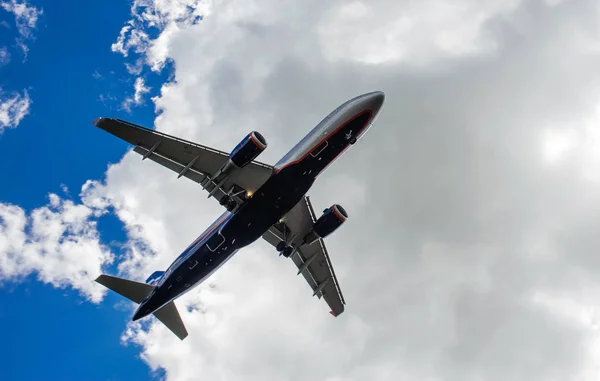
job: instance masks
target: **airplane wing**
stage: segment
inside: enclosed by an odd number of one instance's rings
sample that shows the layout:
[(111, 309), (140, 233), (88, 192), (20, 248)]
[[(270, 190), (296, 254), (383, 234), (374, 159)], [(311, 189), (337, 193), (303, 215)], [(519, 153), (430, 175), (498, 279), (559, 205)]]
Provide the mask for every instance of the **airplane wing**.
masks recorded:
[(135, 146), (134, 151), (142, 155), (142, 160), (148, 158), (178, 173), (178, 178), (184, 176), (202, 185), (209, 193), (209, 197), (214, 195), (217, 201), (233, 187), (235, 197), (239, 202), (247, 191), (255, 191), (268, 179), (274, 167), (254, 161), (244, 167), (233, 171), (223, 183), (211, 181), (214, 176), (229, 159), (228, 153), (217, 150), (156, 131), (120, 119), (100, 118), (93, 122), (94, 125), (122, 139)]
[[(232, 188), (234, 197), (241, 201), (243, 196), (238, 194), (257, 190), (272, 174), (273, 166), (254, 161), (230, 174), (222, 184), (218, 179), (216, 184), (213, 178), (230, 157), (228, 153), (217, 150), (156, 131), (120, 119), (106, 118), (98, 118), (93, 124), (135, 146), (134, 151), (141, 155), (143, 160), (147, 158), (176, 172), (178, 178), (184, 176), (202, 185), (218, 200)], [(332, 315), (337, 316), (343, 312), (345, 303), (323, 240), (321, 238), (312, 244), (299, 246), (291, 258), (299, 269), (298, 274), (302, 273), (316, 296), (324, 298), (330, 307)], [(310, 230), (316, 219), (309, 197), (304, 197), (284, 218), (284, 222), (274, 225), (262, 237), (275, 247), (285, 237), (292, 235), (300, 241)]]
[[(305, 244), (298, 247), (292, 255), (291, 258), (298, 269), (298, 275), (302, 274), (313, 291), (313, 295), (325, 300), (331, 309), (332, 316), (339, 316), (344, 310), (345, 302), (324, 242), (321, 238), (311, 244)], [(309, 197), (305, 196), (280, 222), (272, 226), (262, 237), (274, 247), (286, 237), (290, 237), (287, 243), (301, 242), (304, 235), (310, 231), (317, 218), (312, 207)]]

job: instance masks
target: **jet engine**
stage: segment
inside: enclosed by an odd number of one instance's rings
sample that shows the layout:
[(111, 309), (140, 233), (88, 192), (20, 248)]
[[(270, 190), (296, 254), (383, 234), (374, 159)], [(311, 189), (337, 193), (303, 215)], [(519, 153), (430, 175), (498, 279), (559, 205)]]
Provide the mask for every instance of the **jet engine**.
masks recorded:
[[(232, 174), (238, 169), (245, 167), (247, 165), (266, 149), (267, 145), (266, 139), (257, 131), (252, 131), (233, 149), (229, 156), (229, 158), (214, 175), (202, 183), (203, 188), (209, 190), (209, 197), (215, 194)], [(237, 203), (232, 197), (228, 190), (220, 199), (220, 204), (227, 207), (228, 211), (233, 211), (237, 207)]]
[(257, 131), (253, 131), (246, 136), (233, 150), (230, 154), (230, 160), (236, 167), (241, 168), (247, 165), (266, 149), (267, 145), (266, 139)]
[(331, 234), (343, 224), (349, 216), (341, 205), (335, 204), (324, 210), (322, 215), (318, 218), (310, 232), (305, 236), (304, 241), (306, 244), (310, 244), (320, 238), (324, 238)]

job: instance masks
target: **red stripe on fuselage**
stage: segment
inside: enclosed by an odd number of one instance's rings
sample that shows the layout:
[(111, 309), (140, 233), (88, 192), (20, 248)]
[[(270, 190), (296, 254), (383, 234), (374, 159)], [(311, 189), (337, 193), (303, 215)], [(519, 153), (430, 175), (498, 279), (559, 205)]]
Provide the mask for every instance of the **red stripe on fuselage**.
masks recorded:
[[(313, 147), (303, 154), (303, 156), (298, 159), (285, 164), (280, 167), (274, 171), (274, 175), (285, 168), (289, 166), (300, 162), (303, 160), (321, 144), (357, 118), (366, 113), (370, 113), (370, 117), (356, 134), (355, 137), (359, 136), (360, 134), (369, 123), (373, 115), (372, 110), (364, 110), (349, 119), (317, 143), (313, 145)], [(332, 160), (332, 163), (339, 155), (338, 153)], [(341, 153), (345, 151), (345, 149), (340, 152)]]
[[(332, 163), (345, 152), (347, 151), (350, 146), (349, 144), (341, 151), (319, 172), (323, 173), (329, 166)], [(372, 115), (371, 110), (367, 110), (371, 113), (371, 118), (369, 118), (369, 119), (358, 132), (355, 136), (358, 140), (358, 138), (363, 132), (367, 126), (369, 126), (370, 122), (372, 119)], [(356, 115), (360, 117), (360, 114)], [(316, 181), (316, 176), (315, 179)]]

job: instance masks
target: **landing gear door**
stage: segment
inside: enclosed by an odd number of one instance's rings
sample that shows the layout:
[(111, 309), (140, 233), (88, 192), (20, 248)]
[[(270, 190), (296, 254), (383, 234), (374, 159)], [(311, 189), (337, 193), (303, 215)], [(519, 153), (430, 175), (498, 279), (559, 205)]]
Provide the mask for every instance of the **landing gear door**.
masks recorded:
[(220, 230), (218, 233), (213, 235), (207, 242), (207, 245), (206, 243), (208, 249), (213, 252), (217, 250), (225, 241), (226, 240)]
[(328, 145), (328, 141), (326, 140), (317, 146), (310, 154), (313, 157), (318, 157)]

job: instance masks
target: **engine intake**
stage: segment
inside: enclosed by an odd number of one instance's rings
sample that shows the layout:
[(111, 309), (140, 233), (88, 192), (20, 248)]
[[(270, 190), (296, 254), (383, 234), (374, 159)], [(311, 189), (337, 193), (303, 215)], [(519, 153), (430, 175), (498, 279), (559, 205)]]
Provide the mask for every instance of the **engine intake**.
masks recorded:
[(230, 161), (237, 167), (241, 168), (247, 165), (266, 149), (267, 145), (266, 139), (257, 131), (253, 131), (246, 136), (233, 150), (230, 154)]
[(314, 224), (312, 230), (308, 233), (304, 239), (304, 242), (309, 244), (320, 238), (324, 238), (331, 234), (343, 224), (349, 216), (341, 205), (335, 204), (324, 210), (322, 215), (317, 220)]

